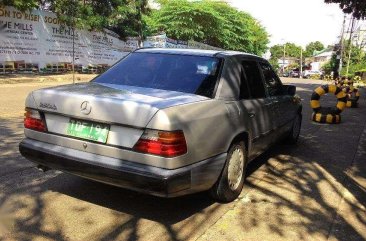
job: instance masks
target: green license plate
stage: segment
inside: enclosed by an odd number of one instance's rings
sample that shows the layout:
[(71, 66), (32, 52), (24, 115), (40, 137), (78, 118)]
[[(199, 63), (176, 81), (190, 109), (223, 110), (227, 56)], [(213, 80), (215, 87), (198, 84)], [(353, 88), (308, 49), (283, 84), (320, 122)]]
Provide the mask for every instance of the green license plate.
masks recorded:
[(74, 119), (70, 119), (67, 130), (67, 134), (71, 136), (80, 138), (94, 141), (104, 143), (106, 142), (109, 130), (109, 125), (81, 120)]

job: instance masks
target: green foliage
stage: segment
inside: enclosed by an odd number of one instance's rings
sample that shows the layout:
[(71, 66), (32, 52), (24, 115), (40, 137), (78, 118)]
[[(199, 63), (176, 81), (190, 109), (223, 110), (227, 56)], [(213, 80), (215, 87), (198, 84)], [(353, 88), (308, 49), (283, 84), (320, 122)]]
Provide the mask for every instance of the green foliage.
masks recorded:
[[(342, 59), (342, 68), (341, 75), (345, 75), (347, 74), (347, 70), (348, 58), (349, 58), (349, 69), (348, 74), (349, 76), (353, 76), (355, 72), (359, 71), (361, 69), (366, 68), (366, 53), (359, 47), (349, 43), (349, 41), (343, 41), (345, 42), (344, 51)], [(350, 59), (349, 57), (350, 49), (351, 47), (351, 52)]]
[(160, 10), (152, 12), (146, 21), (149, 28), (149, 33), (159, 33), (164, 31), (169, 37), (182, 40), (193, 40), (201, 42), (226, 49), (238, 50), (261, 55), (266, 51), (268, 42), (268, 35), (264, 28), (252, 17), (247, 13), (239, 11), (228, 4), (224, 2), (205, 0), (201, 1), (175, 0), (167, 0), (159, 2), (161, 6)]
[[(358, 72), (364, 68), (366, 68), (366, 53), (359, 47), (349, 43), (346, 39), (344, 42), (344, 48), (342, 58), (342, 67), (341, 76), (346, 76), (347, 74), (347, 67), (349, 55), (350, 47), (352, 48), (350, 57), (349, 64), (348, 76), (354, 76), (355, 73)], [(322, 66), (322, 70), (327, 74), (330, 74), (335, 69), (336, 65), (336, 55), (334, 54), (329, 62), (328, 62)]]
[(276, 71), (277, 73), (280, 68), (278, 61), (278, 59), (272, 58), (271, 59), (270, 57), (269, 62), (275, 71)]
[(106, 0), (102, 1), (98, 0), (90, 0), (86, 1), (74, 0), (2, 0), (1, 4), (15, 7), (20, 10), (24, 11), (36, 8), (47, 7), (47, 9), (55, 12), (60, 20), (66, 25), (89, 30), (103, 30), (104, 27), (115, 31), (122, 37), (131, 36), (140, 36), (144, 25), (142, 15), (148, 13), (149, 9), (147, 8), (148, 0)]
[(292, 57), (300, 58), (301, 54), (301, 49), (302, 47), (297, 45), (293, 43), (286, 43), (285, 46), (286, 55)]
[(298, 63), (292, 63), (288, 65), (287, 68), (288, 69), (290, 70), (299, 68), (300, 66), (300, 64)]
[[(360, 62), (362, 63), (350, 64), (349, 69), (348, 75), (351, 76), (352, 76), (357, 72), (362, 72), (362, 70), (366, 68), (366, 62)], [(346, 66), (345, 66), (342, 68), (341, 75), (345, 76), (346, 74)]]
[(366, 17), (366, 1), (364, 0), (323, 0), (327, 3), (335, 3), (339, 4), (344, 13), (351, 14), (356, 18), (359, 19), (365, 19)]
[(326, 75), (330, 75), (334, 70), (336, 66), (336, 56), (335, 54), (333, 55), (332, 56), (331, 60), (330, 60), (321, 67), (321, 68), (324, 72)]
[(300, 58), (301, 54), (301, 46), (297, 46), (296, 44), (292, 43), (286, 43), (284, 48), (284, 45), (275, 45), (270, 48), (271, 58), (282, 59), (285, 51), (285, 56), (288, 57), (293, 57)]
[(307, 45), (306, 46), (304, 53), (304, 57), (309, 57), (313, 56), (314, 52), (316, 51), (320, 51), (324, 49), (325, 48), (323, 44), (319, 41), (314, 41), (316, 42), (311, 42)]
[(270, 48), (271, 59), (273, 59), (277, 60), (283, 57), (284, 53), (284, 49), (283, 45), (275, 45)]
[(22, 11), (30, 10), (31, 9), (36, 8), (38, 7), (40, 2), (36, 0), (0, 0), (0, 6), (13, 6), (18, 9)]

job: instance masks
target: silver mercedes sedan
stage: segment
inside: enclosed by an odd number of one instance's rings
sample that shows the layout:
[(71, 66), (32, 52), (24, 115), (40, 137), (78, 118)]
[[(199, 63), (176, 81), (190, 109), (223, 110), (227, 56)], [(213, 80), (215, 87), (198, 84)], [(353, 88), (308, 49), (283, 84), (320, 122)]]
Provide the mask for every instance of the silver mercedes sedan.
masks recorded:
[(295, 96), (296, 87), (288, 85), (283, 85), (267, 61), (257, 56), (239, 52), (180, 49), (138, 49), (125, 57), (104, 73), (87, 83), (72, 84), (33, 91), (27, 98), (24, 124), (26, 137), (19, 145), (21, 155), (36, 163), (41, 170), (55, 169), (116, 186), (164, 197), (174, 197), (202, 191), (209, 191), (213, 198), (223, 203), (236, 200), (243, 187), (247, 164), (276, 142), (284, 139), (290, 143), (296, 143), (300, 132), (302, 116), (302, 108), (299, 98)]

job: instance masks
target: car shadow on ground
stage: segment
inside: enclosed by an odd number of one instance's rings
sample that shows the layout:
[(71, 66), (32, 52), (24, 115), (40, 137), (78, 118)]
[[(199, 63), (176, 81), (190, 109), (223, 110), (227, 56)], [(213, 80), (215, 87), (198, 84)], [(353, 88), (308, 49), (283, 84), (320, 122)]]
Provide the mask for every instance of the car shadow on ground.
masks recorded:
[[(164, 226), (165, 231), (168, 235), (170, 240), (184, 240), (196, 237), (195, 230), (193, 230), (183, 238), (180, 238), (179, 232), (183, 232), (184, 228), (191, 229), (193, 224), (189, 219), (200, 214), (203, 215), (212, 216), (224, 214), (229, 205), (233, 207), (234, 203), (224, 204), (217, 203), (210, 197), (208, 192), (203, 192), (186, 196), (168, 199), (156, 197), (135, 192), (78, 177), (64, 173), (56, 173), (54, 177), (44, 182), (33, 185), (28, 185), (22, 190), (16, 190), (8, 191), (6, 196), (0, 198), (0, 205), (10, 201), (12, 209), (7, 211), (15, 212), (18, 209), (25, 209), (32, 212), (26, 217), (17, 219), (15, 225), (17, 230), (23, 233), (22, 237), (31, 236), (45, 237), (59, 240), (63, 240), (63, 231), (59, 230), (51, 232), (47, 232), (43, 231), (43, 222), (46, 217), (44, 211), (47, 205), (42, 197), (44, 193), (50, 191), (54, 193), (65, 195), (75, 199), (105, 208), (114, 211), (116, 219), (122, 222), (113, 229), (100, 234), (98, 240), (115, 240), (126, 229), (131, 229), (136, 231), (130, 233), (127, 240), (137, 240), (137, 228), (139, 220), (144, 219), (159, 223)], [(266, 163), (266, 158), (269, 153), (249, 165), (249, 176)], [(35, 205), (31, 207), (27, 205), (25, 200), (16, 200), (10, 197), (23, 194), (32, 194), (32, 201)], [(82, 215), (86, 214), (88, 207), (72, 206), (68, 211)], [(200, 226), (206, 221), (206, 217), (200, 221), (195, 220), (194, 226)], [(130, 217), (127, 221), (123, 217), (127, 215)], [(79, 224), (82, 226), (86, 225), (89, 221)], [(36, 175), (43, 175), (39, 171)], [(177, 223), (179, 227), (174, 227)]]

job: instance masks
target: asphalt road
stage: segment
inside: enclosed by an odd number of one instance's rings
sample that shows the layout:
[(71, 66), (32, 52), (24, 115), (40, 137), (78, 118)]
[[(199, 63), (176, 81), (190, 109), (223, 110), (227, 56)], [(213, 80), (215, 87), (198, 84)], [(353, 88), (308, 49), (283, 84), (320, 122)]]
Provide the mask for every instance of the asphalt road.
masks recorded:
[[(311, 110), (308, 103), (312, 90), (320, 83), (310, 80), (284, 79), (285, 82), (295, 83), (304, 102), (303, 124), (299, 143), (295, 146), (280, 144), (274, 147), (249, 165), (249, 172), (244, 190), (238, 200), (229, 204), (215, 203), (204, 193), (173, 199), (163, 199), (140, 194), (55, 171), (43, 173), (35, 169), (33, 164), (20, 156), (17, 146), (23, 135), (22, 125), (24, 102), (27, 93), (34, 89), (54, 85), (49, 83), (16, 84), (0, 84), (0, 240), (194, 240), (366, 240), (366, 111), (365, 90), (360, 100), (360, 108), (345, 110), (342, 114), (342, 123), (338, 125), (321, 125), (310, 121)], [(321, 99), (324, 105), (334, 105), (334, 97), (327, 97)]]

